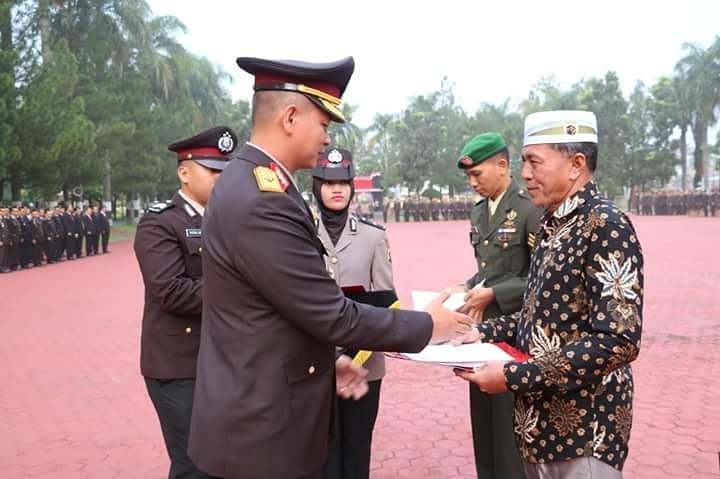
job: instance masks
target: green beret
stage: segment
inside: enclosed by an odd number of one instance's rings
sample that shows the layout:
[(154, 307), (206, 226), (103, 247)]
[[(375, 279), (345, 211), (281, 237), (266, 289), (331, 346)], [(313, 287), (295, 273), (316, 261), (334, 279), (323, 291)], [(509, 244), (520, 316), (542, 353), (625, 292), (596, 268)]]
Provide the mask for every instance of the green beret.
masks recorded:
[(465, 169), (473, 167), (481, 163), (487, 159), (507, 149), (506, 145), (503, 138), (500, 134), (492, 132), (488, 132), (477, 135), (464, 146), (461, 152), (457, 165), (461, 169)]

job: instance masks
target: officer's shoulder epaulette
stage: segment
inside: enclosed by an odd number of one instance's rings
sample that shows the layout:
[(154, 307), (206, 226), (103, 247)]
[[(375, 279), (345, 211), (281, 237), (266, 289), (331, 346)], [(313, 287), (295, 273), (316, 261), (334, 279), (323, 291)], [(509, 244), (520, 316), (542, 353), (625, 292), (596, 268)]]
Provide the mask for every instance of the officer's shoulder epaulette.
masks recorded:
[(360, 217), (359, 221), (365, 224), (379, 229), (383, 231), (386, 231), (386, 227), (382, 225), (376, 223), (368, 219)]
[(174, 205), (170, 200), (168, 200), (164, 202), (158, 202), (153, 204), (149, 207), (148, 208), (148, 212), (159, 213), (161, 213), (175, 206)]

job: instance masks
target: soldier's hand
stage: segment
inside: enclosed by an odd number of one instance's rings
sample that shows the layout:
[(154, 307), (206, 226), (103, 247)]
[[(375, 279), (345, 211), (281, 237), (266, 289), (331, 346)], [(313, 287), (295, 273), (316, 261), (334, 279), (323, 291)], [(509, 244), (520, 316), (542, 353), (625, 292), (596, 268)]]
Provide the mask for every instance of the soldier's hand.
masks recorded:
[(470, 331), (463, 335), (455, 338), (451, 341), (451, 345), (458, 346), (462, 344), (474, 343), (479, 341), (480, 337), (480, 333), (479, 333), (478, 329), (473, 327)]
[(465, 302), (464, 306), (458, 310), (464, 313), (467, 313), (472, 310), (479, 309), (483, 310), (496, 299), (492, 288), (479, 287), (481, 288), (474, 288), (469, 291), (464, 298)]
[(462, 293), (466, 293), (467, 291), (466, 285), (462, 283), (460, 284), (454, 284), (445, 289), (451, 294)]
[(484, 309), (478, 308), (468, 310), (466, 314), (473, 320), (474, 324), (479, 324), (483, 319)]
[(465, 314), (449, 310), (442, 305), (446, 301), (450, 295), (450, 290), (445, 289), (424, 309), (431, 315), (433, 322), (433, 330), (431, 343), (435, 343), (444, 342), (463, 335), (467, 333), (472, 328), (473, 324), (472, 319)]
[(368, 391), (367, 376), (369, 371), (361, 366), (354, 364), (349, 356), (345, 355), (340, 355), (337, 359), (335, 364), (336, 380), (336, 391), (339, 396), (345, 399), (353, 398), (355, 400), (362, 398)]

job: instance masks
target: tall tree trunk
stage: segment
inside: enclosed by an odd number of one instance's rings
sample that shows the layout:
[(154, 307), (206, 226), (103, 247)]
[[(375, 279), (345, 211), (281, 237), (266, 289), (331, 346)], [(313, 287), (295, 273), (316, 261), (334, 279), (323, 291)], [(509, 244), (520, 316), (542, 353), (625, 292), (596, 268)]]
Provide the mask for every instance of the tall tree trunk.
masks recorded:
[(693, 182), (693, 187), (696, 188), (700, 186), (705, 175), (705, 163), (707, 156), (707, 141), (708, 127), (706, 122), (697, 118), (693, 126), (693, 134), (695, 142), (694, 163), (695, 172)]
[(687, 179), (687, 131), (687, 125), (681, 126), (680, 147), (681, 169), (681, 189), (685, 190), (688, 186)]
[(103, 192), (103, 202), (107, 209), (112, 199), (112, 177), (111, 156), (109, 152), (110, 151), (106, 151), (104, 157), (103, 165), (104, 169)]
[(12, 203), (21, 202), (21, 192), (22, 182), (19, 176), (14, 176), (10, 178), (11, 197)]
[(49, 0), (38, 0), (38, 25), (40, 33), (41, 45), (41, 52), (44, 63), (49, 60), (50, 52), (49, 38), (50, 36), (50, 23)]
[(5, 178), (1, 178), (0, 176), (0, 205), (3, 201), (5, 189)]

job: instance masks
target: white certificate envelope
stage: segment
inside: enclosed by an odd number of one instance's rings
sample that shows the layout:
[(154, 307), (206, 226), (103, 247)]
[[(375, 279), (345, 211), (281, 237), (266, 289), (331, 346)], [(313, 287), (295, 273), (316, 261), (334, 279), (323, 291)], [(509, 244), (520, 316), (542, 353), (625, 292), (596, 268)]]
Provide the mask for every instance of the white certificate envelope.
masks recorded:
[[(417, 311), (424, 311), (428, 304), (434, 300), (439, 294), (439, 292), (413, 290), (411, 293), (413, 304), (413, 309)], [(444, 307), (451, 310), (456, 310), (465, 304), (464, 299), (466, 293), (455, 293), (450, 295), (448, 299), (443, 304)]]
[(510, 361), (514, 359), (512, 356), (496, 345), (491, 343), (474, 343), (455, 346), (449, 344), (429, 345), (418, 353), (407, 353), (403, 355), (407, 358), (414, 361), (440, 364), (454, 366), (460, 366), (475, 365), (490, 361)]

